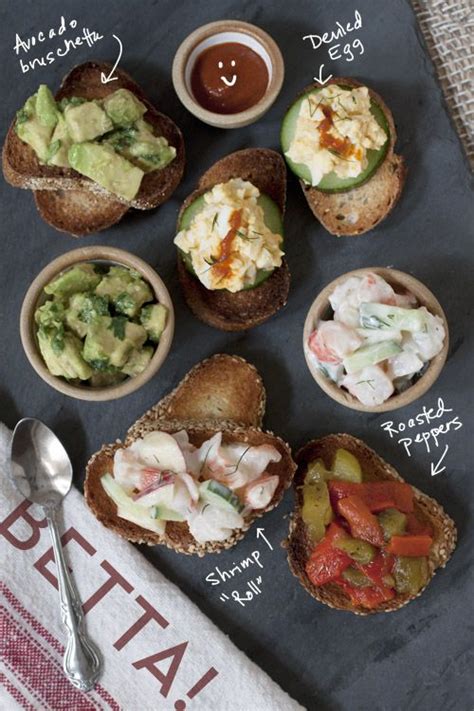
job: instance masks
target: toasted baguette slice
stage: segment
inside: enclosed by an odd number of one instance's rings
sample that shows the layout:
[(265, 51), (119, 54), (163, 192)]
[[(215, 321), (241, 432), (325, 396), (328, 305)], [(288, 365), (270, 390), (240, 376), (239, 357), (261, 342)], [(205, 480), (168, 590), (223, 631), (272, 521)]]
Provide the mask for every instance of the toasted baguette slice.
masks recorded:
[[(185, 267), (178, 256), (178, 276), (188, 306), (199, 319), (211, 326), (228, 331), (237, 331), (249, 329), (264, 322), (286, 304), (290, 282), (290, 275), (286, 261), (265, 281), (255, 288), (233, 293), (223, 290), (209, 290), (194, 276)], [(286, 170), (284, 162), (280, 155), (273, 150), (257, 148), (258, 149), (246, 149), (232, 153), (217, 162), (205, 172), (199, 181), (197, 189), (184, 202), (178, 218), (178, 229), (183, 212), (194, 200), (217, 184), (238, 177), (251, 182), (263, 193), (269, 196), (279, 207), (284, 215), (286, 198)]]
[(56, 95), (56, 99), (78, 96), (89, 100), (102, 98), (120, 88), (126, 88), (135, 94), (148, 108), (143, 118), (153, 126), (156, 134), (164, 136), (177, 151), (176, 157), (166, 168), (145, 174), (139, 192), (133, 201), (129, 202), (120, 198), (106, 190), (101, 186), (71, 169), (40, 164), (33, 149), (19, 139), (14, 129), (15, 121), (10, 126), (3, 149), (3, 170), (5, 178), (12, 186), (36, 190), (86, 190), (110, 200), (121, 202), (125, 205), (139, 209), (150, 209), (156, 207), (168, 199), (179, 183), (183, 175), (185, 158), (184, 153), (184, 142), (180, 131), (171, 119), (156, 110), (144, 95), (140, 87), (123, 70), (115, 69), (117, 81), (101, 84), (101, 72), (108, 74), (112, 68), (109, 64), (90, 61), (76, 67), (64, 78), (60, 88)]
[[(289, 446), (279, 438), (260, 429), (264, 411), (266, 398), (263, 383), (256, 369), (240, 357), (223, 354), (217, 354), (195, 366), (174, 390), (136, 422), (129, 430), (124, 444), (118, 442), (105, 446), (91, 458), (87, 466), (85, 488), (86, 501), (96, 517), (105, 525), (131, 541), (151, 545), (162, 544), (179, 552), (202, 556), (207, 553), (220, 551), (231, 547), (241, 539), (254, 520), (276, 506), (291, 483), (296, 467), (292, 459)], [(270, 503), (265, 510), (252, 512), (246, 519), (244, 527), (235, 531), (231, 537), (222, 542), (197, 543), (190, 533), (186, 523), (167, 522), (165, 536), (158, 535), (120, 518), (116, 514), (116, 506), (105, 493), (100, 481), (104, 473), (112, 471), (113, 457), (117, 448), (128, 445), (148, 432), (156, 430), (175, 432), (186, 428), (192, 443), (198, 445), (218, 431), (222, 431), (224, 442), (245, 442), (252, 446), (271, 444), (282, 454), (282, 461), (269, 464), (268, 472), (280, 476), (280, 483)]]
[(55, 229), (65, 232), (77, 237), (84, 236), (107, 228), (119, 222), (128, 210), (128, 206), (118, 201), (107, 198), (86, 190), (43, 190), (34, 192), (36, 206), (42, 218)]
[[(372, 229), (390, 213), (400, 197), (406, 177), (406, 169), (403, 158), (393, 153), (396, 140), (396, 131), (392, 113), (380, 96), (369, 87), (369, 95), (378, 104), (385, 114), (390, 129), (390, 144), (384, 161), (368, 181), (361, 185), (348, 191), (337, 193), (329, 193), (307, 185), (304, 181), (299, 181), (309, 206), (315, 216), (330, 233), (339, 236), (350, 236), (362, 234)], [(355, 87), (365, 86), (354, 79), (337, 77), (330, 80), (326, 85), (333, 84)], [(321, 88), (316, 83), (304, 88), (303, 94), (311, 90)]]
[[(313, 586), (306, 573), (305, 567), (314, 546), (309, 541), (301, 515), (303, 500), (302, 487), (308, 464), (315, 459), (321, 458), (329, 468), (337, 448), (344, 448), (356, 456), (360, 463), (366, 480), (391, 480), (404, 481), (395, 469), (386, 462), (363, 442), (347, 434), (337, 434), (310, 441), (295, 455), (298, 467), (294, 482), (296, 497), (295, 510), (291, 518), (289, 538), (287, 542), (288, 560), (290, 568), (306, 590), (319, 601), (333, 608), (352, 612), (359, 615), (365, 615), (377, 612), (389, 612), (397, 610), (421, 594), (423, 589), (417, 595), (399, 594), (393, 599), (372, 610), (361, 607), (355, 607), (339, 586), (332, 584), (321, 586)], [(429, 522), (434, 532), (434, 538), (429, 560), (430, 581), (438, 568), (445, 566), (455, 547), (457, 535), (455, 524), (435, 500), (413, 487), (415, 496), (415, 511), (420, 520)]]
[[(116, 505), (105, 493), (100, 480), (105, 473), (113, 471), (113, 457), (116, 450), (124, 445), (120, 443), (105, 446), (91, 458), (87, 466), (87, 476), (85, 484), (85, 496), (87, 504), (101, 523), (132, 542), (153, 545), (164, 545), (180, 553), (203, 555), (228, 549), (241, 540), (254, 521), (279, 503), (285, 491), (291, 484), (295, 468), (289, 447), (279, 438), (255, 428), (243, 429), (229, 423), (224, 427), (221, 422), (204, 422), (192, 425), (188, 422), (185, 428), (192, 443), (198, 447), (218, 431), (222, 431), (224, 443), (240, 442), (253, 446), (268, 444), (274, 447), (280, 452), (282, 459), (277, 463), (270, 463), (267, 469), (269, 475), (278, 475), (280, 481), (271, 502), (264, 510), (257, 510), (246, 516), (244, 526), (240, 529), (236, 529), (230, 537), (223, 541), (213, 541), (203, 544), (196, 541), (190, 533), (187, 523), (167, 522), (165, 535), (160, 535), (120, 518), (116, 514)], [(141, 434), (158, 429), (162, 431), (172, 433), (183, 429), (183, 422), (179, 421), (169, 422), (158, 421), (148, 423), (142, 428)]]
[(148, 423), (154, 423), (158, 420), (175, 420), (200, 422), (204, 420), (211, 420), (215, 422), (230, 422), (245, 427), (261, 427), (266, 403), (266, 392), (261, 378), (256, 368), (242, 358), (225, 354), (217, 354), (195, 365), (174, 390), (140, 418), (128, 431), (128, 437), (139, 437), (143, 427)]

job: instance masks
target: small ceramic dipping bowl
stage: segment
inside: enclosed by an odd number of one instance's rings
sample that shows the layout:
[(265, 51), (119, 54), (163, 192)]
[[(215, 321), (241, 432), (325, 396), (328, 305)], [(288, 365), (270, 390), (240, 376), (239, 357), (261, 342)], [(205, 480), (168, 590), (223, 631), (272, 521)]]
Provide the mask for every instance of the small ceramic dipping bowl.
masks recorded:
[[(352, 409), (365, 412), (386, 412), (403, 407), (413, 402), (425, 394), (437, 379), (445, 363), (449, 347), (449, 337), (447, 320), (443, 310), (437, 299), (426, 286), (409, 274), (390, 268), (368, 267), (343, 274), (327, 285), (319, 294), (308, 311), (304, 326), (303, 337), (303, 345), (306, 362), (313, 377), (323, 391), (340, 404)], [(382, 404), (374, 406), (364, 405), (347, 391), (328, 378), (319, 370), (308, 346), (308, 340), (316, 325), (321, 320), (326, 320), (332, 316), (332, 309), (329, 301), (329, 297), (337, 286), (352, 276), (364, 276), (368, 272), (376, 273), (392, 286), (395, 292), (400, 293), (408, 291), (415, 296), (420, 306), (425, 306), (433, 315), (437, 315), (442, 319), (445, 330), (445, 337), (442, 349), (428, 364), (422, 375), (417, 379), (405, 390), (399, 393), (395, 393)]]
[[(31, 284), (24, 298), (20, 316), (20, 334), (23, 347), (29, 361), (39, 376), (52, 387), (63, 394), (82, 400), (101, 401), (117, 399), (138, 390), (158, 372), (169, 351), (174, 333), (174, 312), (172, 302), (165, 284), (155, 271), (143, 260), (126, 251), (106, 246), (91, 246), (70, 251), (55, 259), (42, 270)], [(127, 267), (138, 272), (151, 288), (157, 301), (165, 306), (168, 311), (166, 325), (150, 362), (144, 371), (135, 377), (128, 377), (123, 382), (106, 387), (96, 387), (71, 383), (63, 378), (52, 375), (47, 368), (39, 350), (36, 333), (37, 329), (34, 317), (36, 309), (46, 301), (47, 296), (43, 290), (45, 286), (61, 273), (73, 266), (85, 262), (90, 262), (106, 266), (114, 265)]]
[[(179, 47), (174, 58), (172, 72), (173, 83), (178, 96), (185, 107), (194, 115), (206, 124), (221, 128), (240, 128), (256, 121), (272, 106), (280, 91), (284, 77), (284, 64), (282, 55), (276, 43), (268, 34), (258, 27), (245, 22), (234, 20), (224, 20), (203, 25), (190, 34)], [(265, 64), (268, 74), (268, 84), (263, 96), (252, 106), (236, 113), (216, 113), (203, 107), (194, 96), (191, 86), (191, 80), (193, 69), (200, 55), (211, 47), (226, 43), (237, 43), (249, 48), (258, 54)]]

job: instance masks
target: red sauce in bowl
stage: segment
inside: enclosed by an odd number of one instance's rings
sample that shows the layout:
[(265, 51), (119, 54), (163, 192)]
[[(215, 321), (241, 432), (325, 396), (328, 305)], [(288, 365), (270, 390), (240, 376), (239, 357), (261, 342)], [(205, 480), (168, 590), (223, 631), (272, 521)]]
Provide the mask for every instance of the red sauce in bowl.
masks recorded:
[(267, 89), (269, 81), (269, 74), (266, 64), (259, 54), (247, 46), (236, 42), (228, 42), (211, 46), (204, 50), (197, 58), (191, 73), (191, 88), (196, 100), (204, 109), (221, 114), (232, 114), (244, 111), (255, 105), (264, 95)]

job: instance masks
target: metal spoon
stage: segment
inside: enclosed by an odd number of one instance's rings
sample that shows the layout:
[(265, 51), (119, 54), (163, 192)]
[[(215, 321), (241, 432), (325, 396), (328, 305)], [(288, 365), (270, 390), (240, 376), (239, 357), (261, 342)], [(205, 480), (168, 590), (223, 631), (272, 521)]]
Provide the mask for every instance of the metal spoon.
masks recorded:
[(67, 643), (63, 663), (64, 672), (73, 685), (83, 691), (88, 691), (92, 689), (100, 674), (102, 665), (100, 657), (95, 647), (86, 636), (83, 624), (83, 614), (80, 599), (65, 562), (56, 521), (56, 512), (64, 496), (69, 492), (72, 481), (72, 468), (70, 460), (62, 444), (53, 432), (38, 419), (26, 418), (19, 421), (14, 430), (11, 447), (11, 472), (14, 485), (23, 496), (42, 507), (48, 524), (52, 542), (57, 571), (62, 620), (67, 630)]

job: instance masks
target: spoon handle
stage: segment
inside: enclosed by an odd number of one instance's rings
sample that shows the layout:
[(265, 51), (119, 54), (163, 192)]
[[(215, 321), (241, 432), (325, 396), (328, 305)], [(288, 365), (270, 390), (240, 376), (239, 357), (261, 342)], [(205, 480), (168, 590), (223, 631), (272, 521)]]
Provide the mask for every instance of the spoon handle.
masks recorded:
[(65, 562), (54, 511), (48, 510), (46, 515), (52, 543), (57, 570), (57, 575), (62, 619), (67, 631), (67, 643), (63, 663), (64, 672), (73, 685), (83, 691), (88, 691), (93, 688), (101, 672), (101, 660), (97, 650), (87, 637), (84, 630), (82, 606), (76, 589)]

